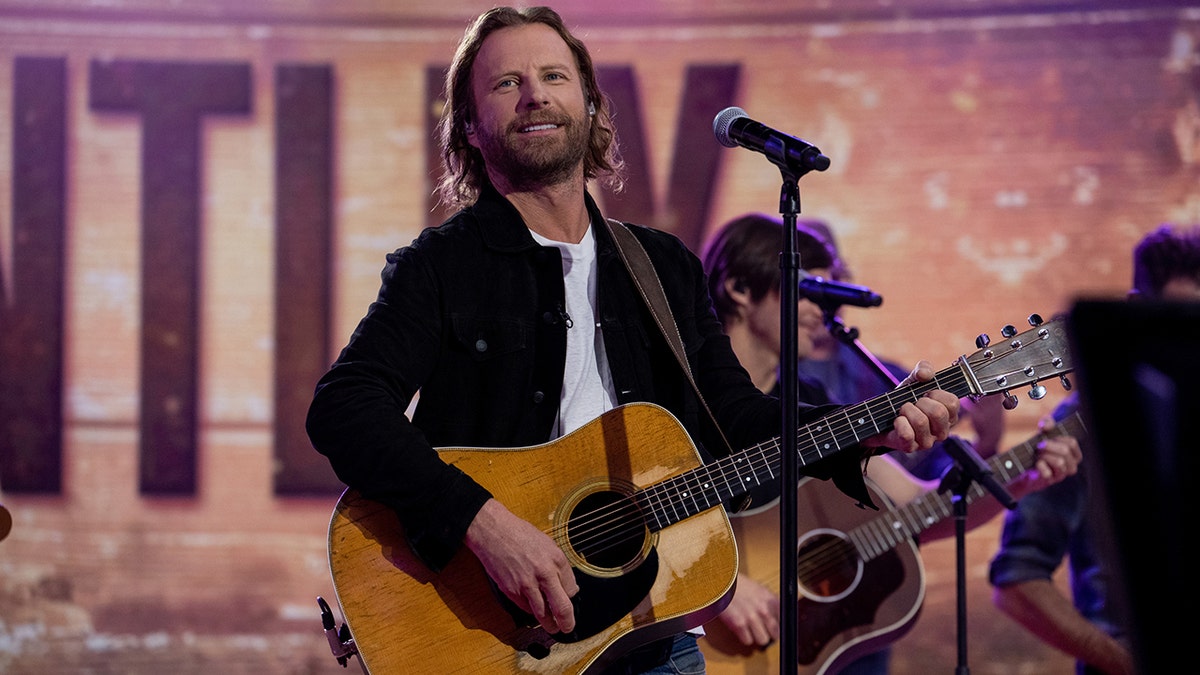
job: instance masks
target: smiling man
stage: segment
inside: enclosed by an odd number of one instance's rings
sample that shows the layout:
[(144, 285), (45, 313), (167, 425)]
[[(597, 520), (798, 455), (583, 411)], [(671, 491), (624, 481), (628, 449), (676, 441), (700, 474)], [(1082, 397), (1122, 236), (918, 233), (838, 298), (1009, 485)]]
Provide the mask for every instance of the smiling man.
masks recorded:
[[(467, 473), (434, 448), (528, 448), (554, 441), (629, 403), (652, 402), (679, 421), (705, 461), (777, 436), (783, 420), (779, 400), (761, 393), (742, 369), (712, 309), (700, 261), (676, 237), (650, 228), (607, 221), (586, 190), (590, 178), (620, 185), (620, 167), (608, 101), (599, 89), (589, 53), (550, 8), (500, 8), (483, 13), (467, 30), (446, 77), (446, 108), (440, 126), (445, 172), (440, 187), (443, 200), (462, 210), (387, 257), (381, 289), (335, 364), (318, 384), (306, 424), (310, 437), (347, 486), (393, 510), (403, 528), (404, 545), (386, 546), (391, 564), (409, 548), (434, 573), (451, 574), (472, 554), (482, 566), (497, 597), (470, 597), (479, 615), (453, 617), (454, 628), (480, 628), (462, 639), (464, 659), (476, 658), (465, 645), (487, 630), (498, 600), (537, 646), (527, 653), (544, 660), (603, 635), (619, 614), (637, 609), (637, 629), (568, 667), (543, 666), (542, 670), (629, 673), (704, 672), (693, 629), (719, 610), (719, 602), (706, 602), (691, 612), (660, 611), (653, 603), (686, 587), (688, 560), (677, 564), (667, 546), (656, 548), (655, 559), (667, 586), (650, 593), (579, 591), (593, 580), (581, 570), (582, 553), (561, 527), (544, 526), (510, 496), (503, 502), (492, 493), (529, 479)], [(958, 399), (936, 389), (900, 407), (889, 428), (846, 453), (851, 460), (882, 445), (910, 452), (945, 437), (958, 415)], [(613, 241), (616, 228), (631, 232), (657, 272), (696, 382), (695, 390), (644, 303)], [(670, 448), (612, 448), (606, 435), (598, 464), (614, 471)], [(603, 556), (603, 577), (635, 576), (650, 564), (621, 565)], [(514, 667), (524, 657), (518, 648), (494, 659)], [(434, 577), (437, 592), (461, 587), (452, 580)], [(493, 453), (488, 471), (518, 453)], [(528, 473), (542, 479), (555, 468), (540, 464)], [(579, 464), (583, 459), (565, 455), (545, 464)], [(928, 380), (934, 369), (924, 363), (912, 377)], [(729, 446), (706, 415), (702, 394)], [(811, 420), (821, 412), (805, 406), (799, 419)], [(567, 503), (576, 485), (566, 484), (559, 506)], [(411, 422), (403, 413), (419, 391)], [(862, 484), (854, 460), (845, 469)], [(361, 651), (365, 644), (347, 613)], [(687, 542), (702, 549), (704, 535)]]
[[(466, 128), (467, 141), (484, 156), (488, 179), (505, 195), (534, 197), (545, 187), (579, 187), (590, 124), (588, 119), (596, 109), (586, 98), (572, 52), (555, 30), (542, 23), (500, 30), (482, 46), (475, 64), (470, 90), (475, 110), (474, 118)], [(570, 190), (560, 195), (577, 209), (583, 208), (582, 195)]]

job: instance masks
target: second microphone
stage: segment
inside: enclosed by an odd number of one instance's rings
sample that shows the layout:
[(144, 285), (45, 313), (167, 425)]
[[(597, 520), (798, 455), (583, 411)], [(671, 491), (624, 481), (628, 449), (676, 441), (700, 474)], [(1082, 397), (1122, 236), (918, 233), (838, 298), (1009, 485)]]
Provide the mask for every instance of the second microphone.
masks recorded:
[(799, 279), (798, 286), (800, 295), (825, 308), (834, 308), (840, 306), (873, 307), (881, 305), (883, 298), (866, 287), (862, 286), (826, 280), (822, 277), (812, 276), (807, 276)]

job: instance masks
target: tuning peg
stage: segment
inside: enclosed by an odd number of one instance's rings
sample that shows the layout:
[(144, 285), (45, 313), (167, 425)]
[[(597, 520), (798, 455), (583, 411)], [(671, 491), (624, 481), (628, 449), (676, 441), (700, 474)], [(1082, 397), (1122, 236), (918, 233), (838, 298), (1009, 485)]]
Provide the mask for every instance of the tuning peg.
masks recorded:
[(1002, 402), (1002, 407), (1006, 410), (1011, 410), (1017, 407), (1019, 403), (1019, 399), (1014, 395), (1007, 391), (1002, 394), (1003, 401)]
[(1010, 324), (1004, 326), (1001, 331), (1002, 336), (1006, 338), (1010, 338), (1016, 335), (1017, 331), (1015, 327)]
[(1033, 313), (1028, 318), (1028, 322), (1031, 326), (1035, 327), (1040, 326), (1043, 322), (1042, 318), (1039, 314)]
[(991, 341), (990, 337), (986, 333), (982, 333), (976, 337), (975, 343), (976, 347), (980, 349), (987, 347)]
[(1032, 400), (1040, 400), (1045, 397), (1047, 391), (1044, 386), (1034, 383), (1031, 388), (1029, 395)]
[(1066, 374), (1060, 375), (1060, 381), (1061, 385), (1065, 391), (1071, 391), (1073, 387), (1072, 383)]

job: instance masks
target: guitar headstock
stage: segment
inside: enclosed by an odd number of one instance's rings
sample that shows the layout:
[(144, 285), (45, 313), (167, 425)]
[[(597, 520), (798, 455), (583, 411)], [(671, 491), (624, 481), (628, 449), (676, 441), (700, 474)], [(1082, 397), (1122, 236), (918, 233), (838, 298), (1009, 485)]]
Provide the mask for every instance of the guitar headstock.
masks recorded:
[(1018, 400), (1009, 390), (1026, 384), (1031, 385), (1029, 396), (1038, 401), (1046, 395), (1046, 388), (1038, 383), (1055, 377), (1059, 378), (1064, 388), (1069, 391), (1072, 386), (1066, 375), (1074, 370), (1074, 363), (1071, 357), (1065, 317), (1057, 317), (1045, 323), (1038, 314), (1032, 314), (1028, 320), (1032, 328), (1018, 334), (1016, 328), (1010, 325), (1003, 327), (1002, 334), (1006, 341), (993, 344), (987, 334), (981, 334), (976, 341), (979, 351), (960, 358), (959, 364), (968, 371), (973, 397), (1000, 393), (1004, 394), (1004, 408), (1011, 409), (1016, 407)]

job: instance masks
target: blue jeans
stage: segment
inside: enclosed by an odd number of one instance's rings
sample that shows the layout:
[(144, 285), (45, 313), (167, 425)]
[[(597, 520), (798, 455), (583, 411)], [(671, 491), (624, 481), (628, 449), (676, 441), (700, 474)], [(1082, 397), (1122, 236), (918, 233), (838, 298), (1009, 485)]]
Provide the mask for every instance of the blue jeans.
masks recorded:
[(676, 635), (668, 662), (660, 666), (644, 671), (643, 675), (704, 675), (706, 668), (705, 660), (698, 646), (696, 635), (688, 633)]

